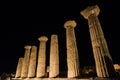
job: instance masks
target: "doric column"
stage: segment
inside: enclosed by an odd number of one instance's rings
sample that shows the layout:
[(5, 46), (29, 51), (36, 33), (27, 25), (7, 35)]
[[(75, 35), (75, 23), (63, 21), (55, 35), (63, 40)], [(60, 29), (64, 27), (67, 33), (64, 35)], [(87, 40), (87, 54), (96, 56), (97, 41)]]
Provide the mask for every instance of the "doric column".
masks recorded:
[(37, 51), (37, 47), (36, 46), (32, 46), (31, 49), (30, 62), (29, 64), (28, 77), (35, 77), (36, 73), (35, 74), (36, 70), (36, 61)]
[(28, 72), (29, 64), (30, 52), (31, 46), (28, 45), (24, 47), (25, 49), (25, 53), (23, 61), (22, 68), (21, 77), (25, 77), (24, 78), (28, 77)]
[(40, 43), (38, 55), (38, 60), (37, 73), (37, 77), (44, 77), (45, 75), (45, 73), (46, 69), (45, 71), (46, 67), (46, 43), (48, 40), (49, 39), (45, 36), (41, 36), (41, 37), (37, 39), (41, 42)]
[(51, 36), (50, 50), (50, 68), (49, 77), (57, 77), (59, 74), (59, 56), (58, 43), (58, 36), (54, 34), (52, 35)]
[(21, 73), (22, 67), (23, 58), (21, 56), (18, 61), (17, 67), (16, 71), (15, 78), (17, 78), (21, 77)]
[(75, 34), (74, 29), (76, 25), (76, 22), (73, 20), (69, 20), (71, 21), (67, 21), (64, 25), (64, 26), (66, 30), (66, 39), (67, 45), (66, 43), (67, 47), (67, 58), (68, 72), (68, 77), (72, 77), (70, 78), (75, 77), (76, 77), (80, 76), (79, 67), (80, 69), (79, 64), (79, 60), (77, 47)]
[(91, 39), (93, 50), (94, 57), (96, 66), (96, 70), (98, 77), (111, 77), (115, 76), (115, 71), (113, 65), (112, 59), (109, 52), (106, 40), (105, 40), (104, 36), (99, 20), (97, 16), (99, 15), (100, 10), (98, 6), (97, 5), (89, 7), (84, 10), (80, 12), (83, 17), (88, 20), (89, 30), (91, 38)]

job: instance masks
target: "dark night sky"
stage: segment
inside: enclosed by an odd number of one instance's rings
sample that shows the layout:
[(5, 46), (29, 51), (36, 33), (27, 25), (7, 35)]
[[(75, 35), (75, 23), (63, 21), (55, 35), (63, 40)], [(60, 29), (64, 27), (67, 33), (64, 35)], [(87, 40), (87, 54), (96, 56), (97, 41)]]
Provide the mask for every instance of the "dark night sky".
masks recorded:
[(111, 55), (114, 63), (120, 63), (120, 59), (119, 52), (120, 54), (119, 47), (120, 41), (119, 36), (120, 32), (118, 31), (119, 25), (120, 27), (119, 20), (119, 16), (120, 18), (119, 12), (119, 8), (116, 1), (114, 0), (104, 1), (106, 0), (80, 0), (74, 1), (76, 0), (70, 1), (62, 1), (56, 0), (58, 1), (52, 1), (32, 2), (16, 2), (16, 4), (14, 4), (10, 2), (4, 3), (5, 4), (2, 9), (1, 14), (2, 12), (1, 25), (1, 38), (0, 55), (1, 53), (0, 60), (0, 74), (4, 72), (11, 73), (15, 73), (19, 57), (23, 57), (24, 55), (24, 46), (27, 45), (36, 45), (38, 48), (39, 44), (38, 37), (44, 35), (48, 37), (47, 48), (47, 66), (49, 62), (49, 50), (50, 36), (53, 34), (57, 34), (59, 39), (59, 44), (60, 66), (60, 70), (65, 70), (67, 66), (66, 63), (66, 50), (65, 29), (63, 25), (64, 25), (65, 21), (70, 20), (74, 20), (77, 22), (77, 26), (75, 27), (75, 31), (79, 56), (81, 68), (88, 65), (94, 65), (94, 61), (91, 44), (87, 21), (80, 13), (80, 11), (84, 9), (88, 6), (96, 5), (97, 4), (100, 8), (100, 12), (98, 17), (100, 21), (108, 46)]

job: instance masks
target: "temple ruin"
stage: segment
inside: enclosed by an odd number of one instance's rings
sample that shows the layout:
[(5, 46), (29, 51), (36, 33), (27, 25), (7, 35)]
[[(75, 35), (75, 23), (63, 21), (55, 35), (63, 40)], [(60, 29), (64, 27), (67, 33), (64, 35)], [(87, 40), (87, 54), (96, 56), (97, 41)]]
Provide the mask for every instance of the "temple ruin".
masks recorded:
[[(16, 72), (14, 80), (53, 80), (94, 80), (92, 79), (87, 79), (89, 78), (82, 79), (81, 74), (79, 58), (78, 53), (76, 38), (75, 33), (74, 27), (75, 28), (77, 24), (75, 20), (69, 20), (64, 23), (64, 27), (66, 30), (66, 40), (65, 45), (66, 43), (67, 65), (67, 69), (68, 67), (67, 73), (67, 77), (65, 78), (60, 78), (59, 75), (60, 72), (59, 67), (59, 52), (58, 35), (56, 34), (51, 34), (50, 45), (50, 57), (49, 64), (49, 70), (46, 69), (48, 68), (45, 63), (46, 59), (46, 44), (48, 40), (48, 37), (46, 36), (42, 36), (37, 39), (41, 42), (40, 43), (39, 48), (38, 48), (35, 46), (26, 45), (24, 48), (25, 48), (25, 53), (24, 57), (20, 57), (18, 61), (18, 66), (17, 64)], [(104, 78), (114, 77), (116, 74), (115, 70), (113, 65), (112, 58), (110, 55), (108, 48), (107, 43), (105, 39), (103, 31), (98, 18), (97, 16), (99, 15), (100, 10), (98, 6), (96, 5), (94, 6), (90, 6), (85, 9), (82, 11), (80, 11), (80, 13), (84, 18), (88, 20), (88, 23), (90, 35), (92, 46), (96, 69), (97, 77)], [(46, 75), (48, 70), (49, 76), (47, 78)], [(37, 53), (37, 48), (38, 50), (38, 52)], [(36, 63), (37, 61), (37, 65)], [(37, 55), (38, 54), (38, 57)]]

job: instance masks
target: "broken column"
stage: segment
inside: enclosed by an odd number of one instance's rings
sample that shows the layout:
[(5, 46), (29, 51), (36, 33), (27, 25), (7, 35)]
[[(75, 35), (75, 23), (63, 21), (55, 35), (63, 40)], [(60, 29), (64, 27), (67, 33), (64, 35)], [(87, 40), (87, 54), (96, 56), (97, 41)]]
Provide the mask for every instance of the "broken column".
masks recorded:
[(17, 67), (16, 71), (15, 78), (17, 78), (21, 77), (21, 73), (22, 67), (23, 58), (21, 56), (18, 61)]
[(49, 77), (58, 77), (59, 73), (59, 56), (58, 43), (58, 36), (56, 34), (52, 34), (54, 35), (51, 35), (51, 39), (50, 48), (50, 66)]
[(25, 53), (23, 61), (22, 68), (21, 77), (25, 78), (28, 77), (28, 72), (29, 64), (30, 52), (31, 46), (28, 45), (24, 47), (25, 49)]
[(38, 55), (38, 59), (37, 72), (37, 77), (45, 77), (46, 71), (45, 73), (46, 69), (46, 43), (48, 40), (49, 39), (45, 36), (42, 36), (39, 38), (38, 39), (40, 42)]
[(30, 62), (29, 64), (28, 77), (35, 77), (36, 73), (36, 61), (37, 51), (37, 47), (36, 46), (32, 46), (31, 49)]
[(80, 72), (79, 68), (80, 70), (79, 64), (79, 60), (77, 47), (75, 33), (74, 29), (76, 26), (76, 22), (73, 20), (69, 20), (71, 21), (67, 21), (64, 25), (64, 26), (66, 30), (66, 39), (67, 45), (66, 43), (67, 47), (67, 58), (68, 72), (68, 77), (72, 77), (71, 78), (75, 77), (79, 77), (80, 75), (80, 74), (79, 70)]
[(92, 44), (94, 57), (96, 66), (96, 70), (98, 77), (114, 77), (115, 75), (115, 71), (113, 65), (112, 59), (109, 52), (106, 40), (105, 39), (101, 26), (99, 20), (97, 16), (99, 15), (100, 10), (98, 6), (97, 5), (89, 7), (84, 10), (80, 12), (83, 17), (88, 20), (89, 30)]

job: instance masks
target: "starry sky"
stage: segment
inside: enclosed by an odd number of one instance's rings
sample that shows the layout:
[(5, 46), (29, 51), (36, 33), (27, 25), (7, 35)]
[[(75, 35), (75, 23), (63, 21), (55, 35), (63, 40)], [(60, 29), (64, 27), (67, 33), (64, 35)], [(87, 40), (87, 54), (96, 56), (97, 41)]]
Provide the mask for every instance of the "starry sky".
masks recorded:
[(4, 72), (9, 73), (15, 73), (19, 57), (24, 57), (24, 46), (27, 45), (35, 45), (39, 48), (39, 43), (38, 38), (43, 35), (48, 37), (46, 55), (47, 53), (46, 60), (46, 65), (49, 65), (49, 54), (50, 42), (50, 38), (52, 34), (56, 34), (58, 35), (60, 66), (60, 71), (65, 70), (67, 69), (66, 60), (66, 31), (64, 27), (64, 23), (69, 20), (75, 20), (77, 24), (75, 28), (75, 32), (79, 57), (80, 65), (82, 69), (85, 66), (90, 66), (95, 64), (92, 49), (90, 38), (89, 30), (87, 20), (83, 18), (83, 17), (80, 13), (80, 11), (88, 7), (89, 6), (98, 5), (100, 9), (100, 12), (98, 16), (99, 19), (107, 42), (110, 53), (113, 59), (113, 63), (119, 63), (120, 65), (119, 46), (120, 42), (119, 41), (119, 29), (118, 29), (120, 25), (119, 22), (119, 16), (120, 18), (119, 12), (119, 8), (116, 1), (111, 0), (107, 1), (101, 0), (76, 0), (62, 1), (59, 0), (55, 1), (50, 1), (30, 2), (17, 2), (14, 4), (11, 2), (6, 2), (4, 6), (2, 6), (1, 13), (2, 13), (1, 24), (1, 33), (0, 31), (1, 38), (0, 55), (1, 53), (0, 60), (0, 74)]

